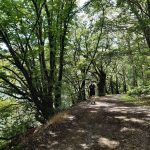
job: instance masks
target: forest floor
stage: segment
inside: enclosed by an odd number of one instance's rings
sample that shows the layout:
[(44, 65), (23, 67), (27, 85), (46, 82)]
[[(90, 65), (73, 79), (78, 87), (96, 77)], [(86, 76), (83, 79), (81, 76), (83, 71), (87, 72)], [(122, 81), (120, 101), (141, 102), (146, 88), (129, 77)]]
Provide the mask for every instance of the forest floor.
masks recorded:
[(60, 114), (58, 118), (54, 118), (52, 122), (49, 123), (40, 129), (30, 138), (26, 142), (24, 149), (27, 150), (114, 150), (112, 149), (119, 150), (150, 150), (150, 107), (146, 106), (142, 106), (136, 105), (129, 103), (124, 102), (120, 100), (120, 96), (108, 96), (96, 98), (96, 104), (92, 105), (89, 101), (83, 102), (72, 107), (64, 113)]

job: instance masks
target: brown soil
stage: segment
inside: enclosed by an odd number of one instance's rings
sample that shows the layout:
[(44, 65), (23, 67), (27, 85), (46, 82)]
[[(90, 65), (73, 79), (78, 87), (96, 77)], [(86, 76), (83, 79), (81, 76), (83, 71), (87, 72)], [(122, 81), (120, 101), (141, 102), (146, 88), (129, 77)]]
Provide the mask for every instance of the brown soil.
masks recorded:
[(63, 113), (63, 119), (58, 119), (59, 121), (49, 123), (44, 127), (34, 134), (33, 137), (26, 141), (26, 146), (22, 149), (29, 150), (114, 150), (112, 149), (119, 150), (150, 150), (150, 111), (149, 107), (139, 106), (131, 104), (126, 103), (119, 100), (119, 96), (105, 96), (107, 97), (96, 98), (96, 104), (92, 105), (91, 103), (87, 102), (83, 102), (71, 108), (65, 113)]

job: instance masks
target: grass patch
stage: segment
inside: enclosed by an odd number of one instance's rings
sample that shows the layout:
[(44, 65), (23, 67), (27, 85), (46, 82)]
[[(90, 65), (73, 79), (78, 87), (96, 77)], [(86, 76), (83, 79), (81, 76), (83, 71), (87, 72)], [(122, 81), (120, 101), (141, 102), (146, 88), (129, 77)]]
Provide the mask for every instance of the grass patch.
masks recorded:
[(138, 105), (146, 106), (150, 106), (150, 98), (146, 98), (142, 97), (144, 98), (140, 97), (135, 97), (127, 95), (122, 95), (120, 99), (128, 103), (132, 103)]

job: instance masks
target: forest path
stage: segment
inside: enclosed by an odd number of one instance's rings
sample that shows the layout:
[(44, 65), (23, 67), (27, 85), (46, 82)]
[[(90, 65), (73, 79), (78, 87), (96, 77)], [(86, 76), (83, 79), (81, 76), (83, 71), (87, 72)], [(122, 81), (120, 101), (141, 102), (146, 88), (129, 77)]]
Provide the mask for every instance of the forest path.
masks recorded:
[(46, 127), (43, 131), (33, 138), (28, 141), (25, 149), (30, 150), (113, 150), (111, 149), (120, 150), (150, 150), (150, 108), (145, 106), (139, 106), (123, 102), (119, 100), (121, 98), (118, 96), (106, 96), (104, 97), (96, 98), (96, 103), (97, 104), (93, 105), (87, 102), (83, 102), (69, 109), (69, 113), (63, 117), (66, 119), (60, 123), (54, 125), (50, 125)]

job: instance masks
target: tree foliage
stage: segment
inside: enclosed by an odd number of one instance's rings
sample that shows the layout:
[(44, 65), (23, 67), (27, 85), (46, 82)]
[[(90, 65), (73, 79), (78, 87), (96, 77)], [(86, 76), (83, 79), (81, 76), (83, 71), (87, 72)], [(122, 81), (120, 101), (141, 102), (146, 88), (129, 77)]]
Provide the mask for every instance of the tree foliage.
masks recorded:
[(3, 70), (0, 75), (1, 81), (1, 86), (2, 92), (9, 95), (19, 99), (26, 99), (31, 102), (33, 102), (36, 107), (37, 111), (37, 116), (40, 116), (46, 120), (52, 115), (54, 114), (54, 105), (55, 103), (55, 108), (59, 107), (61, 102), (61, 85), (63, 69), (64, 58), (64, 54), (66, 43), (66, 36), (68, 31), (68, 27), (74, 13), (75, 4), (75, 0), (67, 1), (58, 1), (60, 0), (48, 1), (45, 0), (41, 1), (37, 1), (33, 0), (29, 1), (24, 1), (8, 0), (7, 2), (1, 1), (1, 11), (0, 32), (0, 36), (2, 41), (7, 47), (7, 52), (5, 55), (2, 51), (1, 55), (2, 59), (6, 61), (8, 65), (4, 65)]

